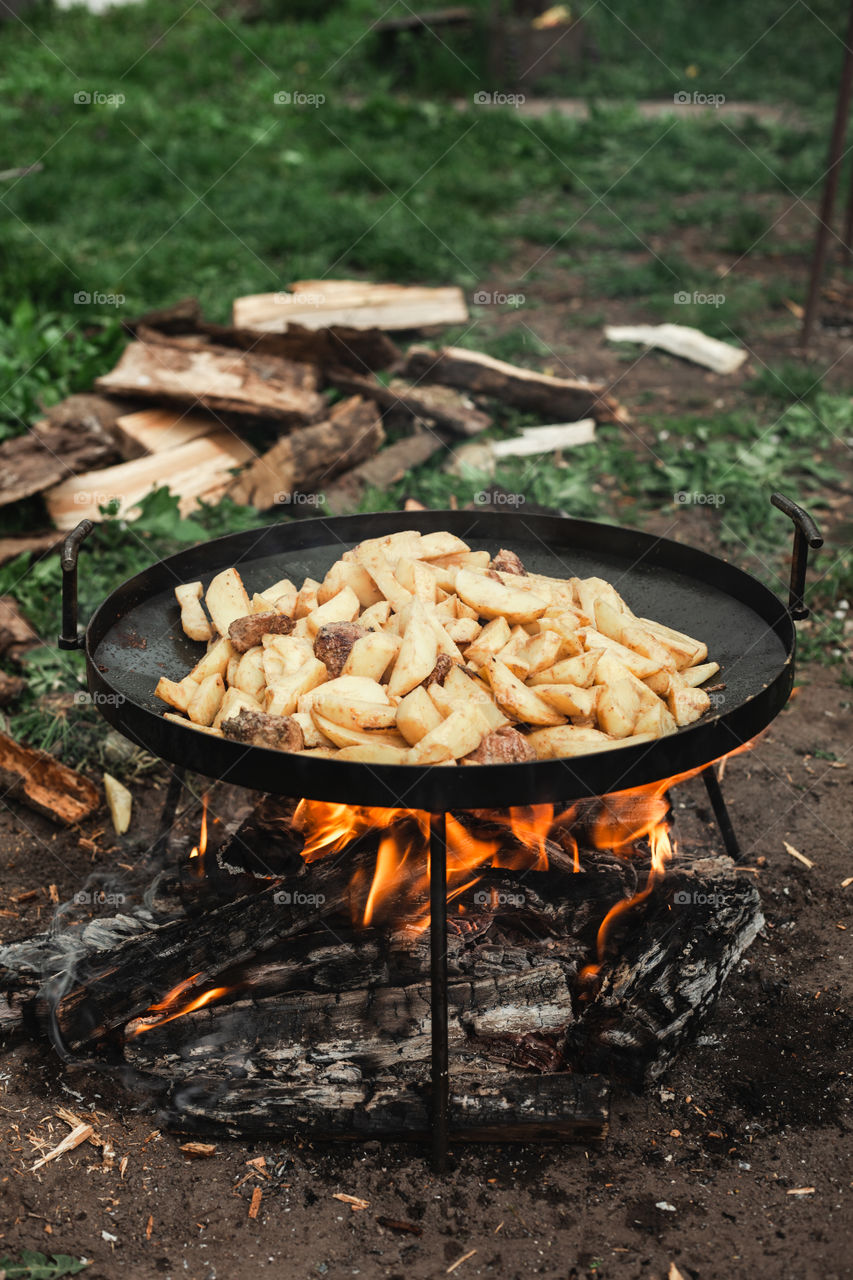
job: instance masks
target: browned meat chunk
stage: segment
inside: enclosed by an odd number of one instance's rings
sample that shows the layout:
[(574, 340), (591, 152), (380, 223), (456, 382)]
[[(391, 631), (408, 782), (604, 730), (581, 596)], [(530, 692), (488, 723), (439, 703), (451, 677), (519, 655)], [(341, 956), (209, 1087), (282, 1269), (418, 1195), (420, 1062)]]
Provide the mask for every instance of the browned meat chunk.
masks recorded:
[(368, 629), (355, 622), (334, 622), (321, 627), (317, 633), (314, 644), (314, 656), (325, 664), (330, 677), (335, 679), (340, 675), (352, 648), (356, 640), (368, 634)]
[(224, 735), (229, 738), (253, 746), (273, 748), (285, 751), (295, 752), (303, 749), (305, 745), (303, 731), (299, 724), (289, 716), (275, 716), (262, 712), (250, 710), (244, 707), (235, 715), (222, 721), (221, 727)]
[(266, 613), (251, 614), (234, 620), (229, 627), (229, 638), (236, 651), (242, 653), (260, 644), (264, 634), (274, 634), (285, 635), (291, 632), (295, 624), (293, 619), (274, 611)]
[(517, 554), (511, 550), (500, 549), (497, 555), (493, 557), (490, 563), (490, 569), (511, 574), (527, 576), (527, 572)]
[(446, 654), (438, 654), (435, 666), (432, 671), (421, 683), (426, 688), (435, 683), (443, 686), (446, 678), (454, 664), (452, 658)]
[(485, 736), (477, 749), (462, 759), (462, 764), (499, 764), (531, 761), (536, 759), (536, 754), (523, 735), (511, 726), (503, 726)]

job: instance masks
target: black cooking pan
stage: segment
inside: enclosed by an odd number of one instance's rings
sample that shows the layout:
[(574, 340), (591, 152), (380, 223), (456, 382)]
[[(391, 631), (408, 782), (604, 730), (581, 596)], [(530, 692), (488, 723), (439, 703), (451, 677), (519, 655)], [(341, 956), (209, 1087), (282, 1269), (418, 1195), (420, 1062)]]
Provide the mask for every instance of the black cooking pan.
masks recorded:
[[(64, 647), (84, 645), (90, 691), (103, 716), (132, 741), (170, 762), (219, 779), (273, 793), (357, 804), (440, 810), (574, 800), (648, 783), (702, 765), (733, 750), (763, 730), (786, 703), (794, 681), (795, 617), (805, 615), (802, 605), (806, 545), (821, 545), (817, 531), (807, 514), (776, 494), (773, 499), (797, 524), (791, 599), (787, 607), (758, 580), (720, 558), (664, 538), (633, 530), (573, 519), (508, 513), (439, 511), (372, 514), (284, 523), (222, 537), (160, 561), (126, 581), (101, 604), (80, 641), (76, 629), (76, 560), (86, 523), (69, 536), (64, 549)], [(204, 651), (183, 634), (173, 588), (199, 578), (206, 587), (213, 575), (232, 565), (238, 568), (250, 594), (285, 576), (299, 584), (306, 575), (321, 580), (332, 563), (360, 540), (409, 528), (426, 533), (447, 528), (476, 549), (517, 551), (528, 570), (559, 577), (599, 575), (613, 584), (633, 610), (704, 640), (725, 684), (708, 716), (658, 741), (567, 759), (483, 766), (372, 765), (308, 757), (234, 743), (166, 720), (154, 690), (160, 675), (180, 680)]]

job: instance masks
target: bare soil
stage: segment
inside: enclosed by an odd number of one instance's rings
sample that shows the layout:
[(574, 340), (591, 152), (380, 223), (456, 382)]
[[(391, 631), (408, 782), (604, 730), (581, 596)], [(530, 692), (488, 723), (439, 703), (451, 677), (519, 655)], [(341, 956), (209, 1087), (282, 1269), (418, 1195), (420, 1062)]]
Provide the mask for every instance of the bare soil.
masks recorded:
[[(787, 1280), (838, 1280), (852, 1275), (853, 1179), (849, 1134), (852, 1032), (850, 943), (852, 886), (841, 887), (851, 869), (852, 699), (830, 668), (803, 670), (797, 695), (752, 752), (728, 762), (724, 786), (748, 862), (754, 868), (768, 924), (727, 987), (712, 1021), (667, 1077), (641, 1096), (615, 1093), (610, 1136), (601, 1148), (524, 1146), (456, 1148), (448, 1177), (433, 1176), (421, 1149), (400, 1146), (220, 1141), (210, 1158), (189, 1159), (180, 1152), (181, 1136), (161, 1131), (149, 1100), (127, 1093), (118, 1076), (60, 1062), (52, 1049), (27, 1042), (10, 1044), (0, 1066), (0, 1256), (26, 1248), (90, 1258), (92, 1280), (152, 1277), (209, 1280), (270, 1274), (298, 1277), (438, 1277), (466, 1253), (454, 1276), (664, 1278), (673, 1261), (687, 1280), (723, 1280), (742, 1275)], [(35, 932), (53, 918), (48, 885), (65, 901), (96, 871), (133, 866), (162, 796), (139, 786), (133, 836), (116, 843), (99, 822), (80, 834), (64, 832), (13, 804), (0, 807), (2, 934), (5, 940)], [(92, 1118), (117, 1151), (115, 1166), (106, 1170), (98, 1150), (87, 1143), (34, 1173), (32, 1163), (69, 1131), (54, 1111), (60, 1105)], [(674, 793), (679, 839), (720, 848), (703, 787), (691, 781)], [(370, 1202), (365, 1210), (352, 1210), (334, 1194), (347, 1193)], [(248, 1216), (254, 1187), (263, 1193), (257, 1218)], [(815, 863), (810, 869), (785, 850), (785, 841)], [(264, 1175), (247, 1162), (266, 1158)]]

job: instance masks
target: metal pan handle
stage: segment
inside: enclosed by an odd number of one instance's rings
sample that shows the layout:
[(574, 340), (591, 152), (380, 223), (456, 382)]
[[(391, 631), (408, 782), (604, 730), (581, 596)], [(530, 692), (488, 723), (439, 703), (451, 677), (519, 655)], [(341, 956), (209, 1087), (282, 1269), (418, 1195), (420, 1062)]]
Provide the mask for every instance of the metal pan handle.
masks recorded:
[(67, 536), (63, 542), (60, 555), (62, 570), (62, 631), (58, 639), (58, 647), (63, 650), (76, 650), (83, 646), (83, 638), (78, 629), (78, 610), (77, 569), (79, 550), (84, 539), (92, 532), (94, 525), (91, 520), (83, 520)]
[(808, 554), (809, 549), (817, 549), (823, 546), (823, 539), (814, 520), (805, 510), (788, 498), (778, 492), (771, 495), (771, 503), (789, 517), (795, 525), (788, 607), (793, 620), (802, 620), (809, 616), (809, 609), (804, 603)]

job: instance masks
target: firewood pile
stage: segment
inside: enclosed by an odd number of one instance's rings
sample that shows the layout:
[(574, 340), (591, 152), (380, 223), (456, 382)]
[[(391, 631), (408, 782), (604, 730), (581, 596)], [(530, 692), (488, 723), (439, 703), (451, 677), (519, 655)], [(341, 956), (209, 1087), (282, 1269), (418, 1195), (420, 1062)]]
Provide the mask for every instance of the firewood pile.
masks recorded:
[[(404, 351), (393, 336), (419, 339), (469, 319), (464, 297), (457, 288), (427, 288), (322, 280), (298, 282), (288, 292), (236, 298), (230, 326), (206, 322), (194, 298), (127, 323), (129, 341), (115, 368), (96, 380), (91, 393), (73, 395), (47, 411), (25, 436), (0, 444), (0, 507), (41, 494), (54, 528), (67, 531), (84, 518), (98, 520), (112, 499), (126, 515), (156, 486), (168, 483), (183, 512), (226, 495), (264, 511), (281, 506), (315, 505), (335, 514), (355, 508), (368, 488), (387, 488), (437, 452), (489, 428), (496, 400), (539, 415), (549, 431), (543, 448), (560, 447), (560, 431), (567, 428), (566, 445), (588, 437), (596, 422), (625, 420), (624, 410), (601, 383), (534, 372), (472, 351), (413, 343)], [(0, 556), (5, 560), (23, 550), (43, 550), (56, 540), (50, 529), (2, 541)]]

